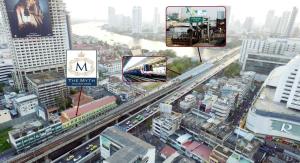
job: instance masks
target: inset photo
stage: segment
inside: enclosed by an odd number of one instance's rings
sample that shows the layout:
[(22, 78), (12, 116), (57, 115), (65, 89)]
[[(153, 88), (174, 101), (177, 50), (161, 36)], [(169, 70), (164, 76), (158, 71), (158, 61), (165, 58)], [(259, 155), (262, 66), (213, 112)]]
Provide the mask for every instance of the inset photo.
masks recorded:
[(167, 59), (166, 57), (158, 56), (123, 56), (123, 63), (122, 61), (123, 67), (123, 71), (122, 69), (123, 75), (123, 80), (126, 82), (165, 82), (167, 79), (166, 69), (167, 63)]
[(226, 10), (224, 6), (169, 6), (166, 10), (166, 45), (170, 47), (222, 47), (226, 45)]

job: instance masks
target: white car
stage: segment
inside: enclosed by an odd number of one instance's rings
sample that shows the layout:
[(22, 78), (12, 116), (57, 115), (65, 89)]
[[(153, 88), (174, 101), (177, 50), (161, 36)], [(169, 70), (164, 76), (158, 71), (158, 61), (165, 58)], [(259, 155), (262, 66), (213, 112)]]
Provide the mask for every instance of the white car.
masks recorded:
[(81, 159), (82, 157), (83, 156), (79, 155), (72, 160), (75, 162)]

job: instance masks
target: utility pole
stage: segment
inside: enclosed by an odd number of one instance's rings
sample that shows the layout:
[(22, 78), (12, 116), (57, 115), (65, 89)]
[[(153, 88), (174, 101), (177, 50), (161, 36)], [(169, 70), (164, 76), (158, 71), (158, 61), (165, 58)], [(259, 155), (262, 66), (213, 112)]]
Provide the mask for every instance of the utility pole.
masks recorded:
[(75, 117), (77, 117), (79, 108), (81, 95), (83, 87), (84, 86), (81, 86), (78, 100), (76, 112)]

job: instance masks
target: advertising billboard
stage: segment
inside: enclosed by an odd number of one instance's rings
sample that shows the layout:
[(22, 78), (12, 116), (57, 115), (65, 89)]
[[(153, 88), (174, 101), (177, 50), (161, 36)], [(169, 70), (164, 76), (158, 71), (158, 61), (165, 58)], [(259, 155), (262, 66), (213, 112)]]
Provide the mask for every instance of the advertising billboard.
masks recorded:
[(10, 25), (11, 32), (13, 38), (35, 37), (46, 36), (51, 36), (52, 34), (52, 29), (50, 16), (49, 11), (49, 7), (48, 0), (5, 0), (6, 9)]

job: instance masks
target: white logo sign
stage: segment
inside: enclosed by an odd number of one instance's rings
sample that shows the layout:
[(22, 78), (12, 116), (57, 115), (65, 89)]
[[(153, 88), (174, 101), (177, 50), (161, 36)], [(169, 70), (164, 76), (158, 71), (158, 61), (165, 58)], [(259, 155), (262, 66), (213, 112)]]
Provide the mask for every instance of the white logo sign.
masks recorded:
[(96, 86), (97, 84), (97, 54), (95, 50), (68, 50), (67, 53), (67, 86)]
[(283, 123), (281, 128), (281, 132), (290, 133), (288, 132), (292, 129), (292, 125)]

